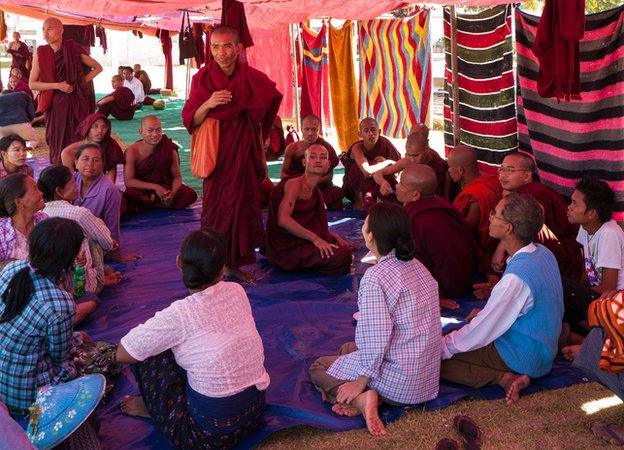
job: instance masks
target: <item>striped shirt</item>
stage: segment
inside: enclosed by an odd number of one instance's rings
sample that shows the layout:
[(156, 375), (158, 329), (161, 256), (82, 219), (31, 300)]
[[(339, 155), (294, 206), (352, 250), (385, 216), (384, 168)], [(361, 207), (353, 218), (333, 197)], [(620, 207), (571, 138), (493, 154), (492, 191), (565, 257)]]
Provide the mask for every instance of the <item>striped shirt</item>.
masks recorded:
[(368, 269), (362, 278), (358, 295), (358, 303), (360, 314), (356, 329), (355, 341), (357, 348), (355, 352), (341, 356), (332, 364), (327, 373), (335, 378), (351, 381), (363, 375), (370, 378), (369, 387), (391, 401), (404, 404), (417, 404), (437, 397), (439, 386), (441, 340), (441, 325), (437, 283), (426, 268), (416, 258), (406, 262), (397, 259), (394, 250), (379, 260), (376, 265)]

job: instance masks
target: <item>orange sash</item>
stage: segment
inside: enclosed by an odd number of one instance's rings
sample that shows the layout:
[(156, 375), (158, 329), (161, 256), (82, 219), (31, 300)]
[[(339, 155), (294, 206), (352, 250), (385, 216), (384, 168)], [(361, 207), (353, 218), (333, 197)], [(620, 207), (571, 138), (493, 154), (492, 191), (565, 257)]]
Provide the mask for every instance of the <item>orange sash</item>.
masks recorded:
[(191, 173), (198, 178), (207, 178), (215, 168), (217, 160), (219, 143), (219, 120), (210, 118), (206, 118), (199, 127), (194, 130), (191, 136)]

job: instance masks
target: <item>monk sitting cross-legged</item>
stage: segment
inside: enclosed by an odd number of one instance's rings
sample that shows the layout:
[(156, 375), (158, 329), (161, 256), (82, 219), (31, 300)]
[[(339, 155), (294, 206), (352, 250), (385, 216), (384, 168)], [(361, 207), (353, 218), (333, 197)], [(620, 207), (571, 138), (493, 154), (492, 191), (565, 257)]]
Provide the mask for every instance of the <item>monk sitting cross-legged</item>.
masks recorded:
[(123, 77), (118, 75), (114, 75), (111, 80), (113, 92), (100, 99), (97, 103), (99, 111), (105, 116), (111, 115), (119, 120), (132, 120), (135, 112), (135, 100), (134, 93), (128, 88), (123, 85)]
[[(340, 157), (345, 168), (345, 174), (343, 184), (343, 189), (347, 197), (352, 200), (354, 209), (368, 209), (379, 199), (394, 200), (394, 195), (383, 195), (372, 177), (377, 172), (392, 164), (400, 159), (400, 154), (388, 139), (380, 135), (379, 126), (374, 118), (365, 118), (360, 122), (359, 133), (361, 140), (351, 145), (347, 152)], [(393, 188), (397, 181), (392, 177), (388, 177), (388, 181)]]
[(432, 168), (436, 174), (437, 184), (437, 188), (436, 195), (449, 199), (450, 183), (450, 179), (448, 173), (448, 165), (446, 161), (438, 155), (438, 153), (429, 147), (428, 140), (429, 130), (427, 126), (423, 124), (417, 124), (410, 133), (406, 141), (406, 151), (405, 156), (395, 163), (373, 174), (373, 178), (380, 187), (380, 191), (382, 195), (388, 195), (392, 193), (394, 177), (409, 165), (413, 163), (423, 164)]
[(274, 190), (269, 206), (267, 228), (267, 257), (270, 262), (280, 268), (288, 271), (309, 270), (335, 275), (349, 274), (352, 258), (351, 251), (347, 243), (329, 232), (325, 207), (321, 193), (317, 185), (329, 166), (328, 151), (323, 145), (313, 144), (305, 150), (305, 172), (302, 176), (282, 181)]
[(344, 194), (343, 190), (332, 183), (333, 171), (339, 162), (336, 152), (332, 146), (320, 136), (320, 131), (321, 121), (317, 116), (309, 115), (302, 120), (302, 128), (303, 140), (291, 143), (287, 147), (285, 151), (283, 164), (280, 176), (282, 180), (303, 175), (305, 171), (303, 162), (305, 150), (314, 144), (319, 144), (323, 146), (328, 150), (329, 160), (329, 167), (327, 173), (323, 174), (318, 185), (328, 209), (333, 210), (343, 210), (343, 205), (342, 201)]
[(144, 138), (127, 148), (124, 175), (126, 189), (124, 193), (125, 207), (122, 213), (127, 214), (135, 213), (153, 207), (165, 207), (175, 209), (184, 209), (196, 201), (197, 195), (195, 191), (182, 183), (177, 147), (167, 135), (163, 135), (161, 121), (156, 117), (151, 115), (144, 117), (141, 121), (140, 135)]

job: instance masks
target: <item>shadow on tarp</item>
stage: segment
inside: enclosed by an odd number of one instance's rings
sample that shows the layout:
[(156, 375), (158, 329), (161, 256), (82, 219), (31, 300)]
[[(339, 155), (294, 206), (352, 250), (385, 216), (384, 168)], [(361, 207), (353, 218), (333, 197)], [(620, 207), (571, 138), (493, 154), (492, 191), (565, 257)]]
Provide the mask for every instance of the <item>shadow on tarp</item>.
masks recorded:
[[(319, 356), (334, 354), (342, 343), (354, 339), (354, 323), (351, 317), (357, 308), (357, 290), (360, 278), (367, 266), (358, 262), (350, 276), (333, 277), (314, 274), (290, 274), (274, 270), (262, 256), (256, 264), (246, 268), (253, 270), (260, 282), (244, 286), (252, 305), (255, 319), (265, 347), (266, 366), (272, 380), (267, 394), (268, 409), (258, 430), (239, 445), (240, 449), (253, 447), (278, 430), (303, 425), (330, 430), (348, 430), (365, 427), (362, 418), (343, 418), (332, 414), (329, 406), (323, 402), (308, 378), (307, 370), (312, 361)], [(96, 339), (118, 343), (121, 337), (132, 328), (150, 318), (157, 311), (188, 294), (181, 280), (181, 275), (174, 262), (182, 239), (188, 231), (199, 228), (199, 208), (182, 211), (151, 211), (122, 223), (122, 236), (124, 251), (141, 253), (142, 260), (122, 266), (123, 282), (108, 289), (101, 296), (100, 308), (80, 327)], [(126, 366), (106, 403), (99, 407), (97, 413), (101, 421), (100, 435), (105, 449), (170, 449), (166, 440), (149, 420), (124, 416), (118, 404), (124, 395), (138, 393), (132, 374)], [(412, 408), (422, 410), (443, 408), (467, 396), (490, 399), (503, 398), (503, 392), (501, 388), (470, 389), (458, 386), (442, 385), (437, 399)], [(330, 213), (331, 230), (355, 243), (357, 261), (366, 253), (359, 235), (364, 218), (359, 212)], [(583, 381), (580, 373), (564, 360), (557, 360), (552, 374), (533, 382), (526, 392), (563, 387)], [(468, 302), (448, 320), (446, 327), (457, 327), (473, 307), (482, 306), (484, 302)], [(396, 420), (407, 408), (391, 408), (382, 406), (381, 417), (387, 421)]]

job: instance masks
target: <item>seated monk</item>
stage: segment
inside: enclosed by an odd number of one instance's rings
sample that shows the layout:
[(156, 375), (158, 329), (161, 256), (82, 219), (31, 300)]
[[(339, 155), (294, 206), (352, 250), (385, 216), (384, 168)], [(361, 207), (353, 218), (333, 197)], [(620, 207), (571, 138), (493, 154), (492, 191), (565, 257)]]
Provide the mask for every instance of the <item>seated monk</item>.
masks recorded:
[(281, 181), (273, 192), (268, 212), (266, 248), (268, 261), (280, 268), (289, 271), (309, 270), (334, 275), (343, 275), (350, 272), (352, 256), (348, 243), (329, 232), (326, 211), (321, 193), (317, 186), (319, 181), (327, 171), (329, 166), (328, 151), (322, 144), (313, 144), (305, 150), (305, 172), (302, 176)]
[(85, 118), (79, 125), (76, 131), (76, 136), (79, 140), (71, 144), (61, 151), (61, 163), (72, 170), (75, 170), (76, 154), (78, 147), (86, 143), (93, 143), (97, 144), (101, 147), (103, 155), (104, 172), (113, 183), (116, 183), (117, 169), (117, 165), (121, 165), (125, 164), (125, 159), (124, 154), (119, 144), (111, 135), (111, 124), (110, 120), (100, 113), (96, 111)]
[[(516, 192), (530, 195), (536, 199), (544, 210), (545, 220), (545, 225), (538, 235), (538, 241), (552, 251), (557, 260), (562, 276), (579, 281), (584, 271), (581, 248), (577, 242), (578, 226), (570, 223), (567, 218), (567, 206), (560, 194), (550, 188), (535, 180), (537, 174), (535, 163), (532, 157), (525, 153), (517, 152), (506, 156), (499, 168), (499, 179), (504, 190), (508, 192)], [(496, 269), (501, 270), (505, 257), (500, 244), (493, 260)]]
[(457, 145), (448, 156), (448, 171), (452, 180), (460, 186), (461, 190), (454, 200), (453, 205), (470, 228), (473, 236), (478, 245), (477, 248), (478, 268), (481, 273), (488, 275), (491, 271), (491, 260), (499, 241), (489, 236), (489, 214), (495, 207), (502, 197), (502, 189), (498, 177), (494, 174), (482, 174), (477, 167), (478, 162), (476, 152), (471, 148), (464, 145)]
[(154, 207), (163, 207), (175, 209), (184, 209), (196, 201), (198, 196), (194, 190), (183, 184), (179, 164), (178, 148), (169, 137), (163, 134), (161, 121), (153, 115), (143, 117), (141, 121), (141, 127), (139, 132), (143, 138), (126, 149), (126, 164), (124, 170), (124, 179), (126, 187), (124, 194), (125, 207), (123, 213), (130, 214)]
[(392, 187), (387, 179), (399, 173), (407, 166), (412, 163), (424, 164), (429, 166), (435, 171), (438, 183), (437, 194), (449, 200), (450, 184), (450, 180), (448, 172), (448, 164), (439, 154), (430, 148), (428, 144), (428, 138), (429, 130), (427, 126), (423, 124), (417, 124), (410, 133), (406, 141), (406, 151), (405, 156), (395, 163), (373, 174), (374, 181), (380, 186), (380, 190), (383, 195), (389, 195), (392, 191)]
[[(367, 209), (380, 198), (386, 200), (394, 200), (394, 195), (381, 193), (378, 186), (372, 177), (376, 172), (393, 164), (401, 158), (400, 154), (388, 139), (380, 135), (379, 126), (374, 118), (365, 118), (359, 124), (359, 135), (362, 139), (352, 145), (341, 157), (345, 170), (345, 175), (343, 181), (343, 189), (346, 197), (353, 201), (353, 209)], [(386, 178), (392, 189), (396, 183), (396, 181), (392, 176)]]
[(449, 202), (445, 199), (435, 194), (437, 190), (437, 180), (435, 172), (431, 167), (422, 164), (412, 163), (402, 171), (399, 182), (396, 187), (397, 199), (403, 203), (411, 221), (417, 259), (423, 263), (431, 273), (438, 283), (442, 306), (453, 308), (459, 306), (454, 302), (447, 299), (455, 299), (465, 294), (470, 285), (470, 278), (474, 268), (472, 237), (466, 224)]
[(113, 92), (97, 101), (98, 111), (107, 117), (111, 115), (119, 120), (132, 120), (135, 112), (135, 100), (133, 92), (128, 88), (123, 85), (123, 77), (118, 75), (114, 75), (111, 80)]
[(309, 115), (302, 120), (302, 126), (303, 140), (291, 143), (286, 148), (280, 176), (282, 180), (303, 175), (305, 171), (303, 162), (304, 158), (305, 150), (314, 144), (319, 144), (324, 146), (328, 150), (329, 158), (329, 167), (327, 172), (321, 178), (317, 186), (320, 190), (327, 208), (331, 210), (342, 210), (344, 193), (342, 189), (333, 184), (333, 170), (338, 165), (339, 161), (337, 154), (333, 147), (320, 136), (321, 121), (317, 116)]
[(507, 405), (518, 401), (521, 390), (530, 385), (530, 378), (541, 377), (550, 372), (557, 352), (564, 307), (561, 278), (554, 255), (547, 248), (534, 242), (535, 237), (544, 224), (544, 213), (532, 196), (512, 193), (499, 202), (490, 215), (490, 233), (493, 238), (500, 239), (510, 257), (502, 278), (495, 286), (485, 307), (467, 324), (443, 337), (441, 379), (474, 388), (490, 385), (499, 385), (505, 390)]

